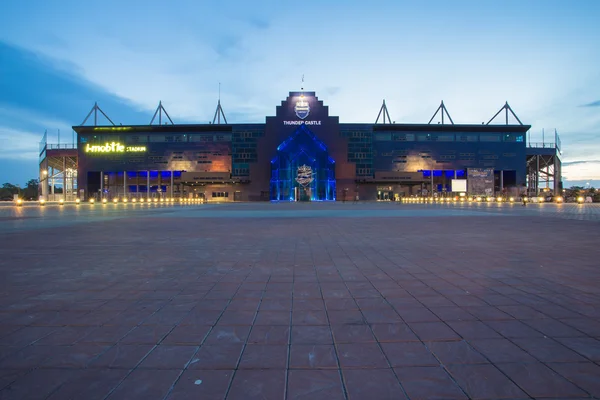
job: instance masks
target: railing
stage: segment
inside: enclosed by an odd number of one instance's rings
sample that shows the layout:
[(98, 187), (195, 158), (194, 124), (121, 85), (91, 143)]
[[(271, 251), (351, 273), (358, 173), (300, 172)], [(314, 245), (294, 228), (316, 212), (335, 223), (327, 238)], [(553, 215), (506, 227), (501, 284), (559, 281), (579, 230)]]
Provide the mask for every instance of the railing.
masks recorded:
[(77, 144), (75, 143), (68, 143), (64, 144), (47, 144), (47, 150), (54, 149), (75, 149), (77, 148)]
[(549, 143), (539, 142), (536, 142), (532, 143), (528, 143), (527, 147), (532, 148), (553, 148), (551, 149), (558, 148), (558, 147), (556, 143)]

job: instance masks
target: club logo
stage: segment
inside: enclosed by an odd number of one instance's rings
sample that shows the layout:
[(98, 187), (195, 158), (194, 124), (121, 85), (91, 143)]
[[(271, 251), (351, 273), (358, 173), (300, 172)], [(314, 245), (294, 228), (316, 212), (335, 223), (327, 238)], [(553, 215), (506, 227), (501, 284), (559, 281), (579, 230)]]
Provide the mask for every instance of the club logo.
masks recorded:
[(297, 168), (297, 175), (296, 180), (301, 186), (306, 187), (312, 183), (313, 179), (313, 172), (311, 167), (306, 165), (302, 165)]
[(309, 115), (310, 109), (309, 104), (304, 98), (304, 96), (301, 96), (300, 100), (297, 102), (294, 109), (296, 114), (298, 118), (303, 119), (304, 119)]

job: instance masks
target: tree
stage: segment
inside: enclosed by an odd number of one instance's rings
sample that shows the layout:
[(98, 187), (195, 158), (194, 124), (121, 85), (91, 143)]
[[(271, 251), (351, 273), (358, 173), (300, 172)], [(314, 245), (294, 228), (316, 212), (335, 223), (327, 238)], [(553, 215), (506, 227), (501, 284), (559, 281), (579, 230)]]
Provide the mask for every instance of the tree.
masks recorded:
[(34, 200), (38, 199), (39, 195), (39, 180), (37, 179), (30, 179), (26, 184), (26, 186), (23, 191), (23, 197), (28, 200)]

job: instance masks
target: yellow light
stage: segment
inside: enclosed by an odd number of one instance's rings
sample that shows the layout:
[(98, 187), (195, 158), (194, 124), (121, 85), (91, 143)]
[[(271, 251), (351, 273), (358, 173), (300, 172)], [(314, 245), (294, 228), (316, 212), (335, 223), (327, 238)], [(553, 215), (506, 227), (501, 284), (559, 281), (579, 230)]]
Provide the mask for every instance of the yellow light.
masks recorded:
[(580, 196), (577, 198), (577, 202), (579, 203), (583, 203), (584, 201), (584, 197)]
[(514, 202), (514, 197), (510, 197), (509, 200), (510, 202)]
[(22, 199), (21, 200), (20, 198), (16, 200), (16, 204), (17, 206), (21, 206), (23, 202)]
[(132, 203), (136, 203), (137, 199), (136, 201), (136, 198), (133, 198), (132, 201)]
[(60, 198), (62, 199), (59, 199), (59, 205), (64, 205), (64, 199)]
[(144, 198), (140, 198), (140, 202), (143, 203), (144, 202)]
[(544, 202), (544, 197), (540, 197), (542, 196), (538, 197), (538, 201), (540, 202)]
[(559, 197), (556, 197), (556, 202), (563, 202), (563, 198), (561, 196), (557, 196)]
[(478, 202), (482, 201), (481, 200), (481, 197), (477, 197), (476, 200)]
[(106, 204), (107, 203), (107, 199), (105, 198), (103, 198), (102, 201), (103, 204)]
[(151, 203), (151, 198), (147, 198), (147, 202), (150, 203)]
[(160, 202), (164, 202), (164, 199), (162, 198), (161, 197)]
[(95, 202), (96, 201), (92, 198), (90, 198), (89, 201), (90, 204), (94, 204)]
[(501, 202), (505, 200), (501, 197), (498, 197), (497, 200), (499, 202)]
[(45, 205), (45, 201), (44, 199), (40, 199), (39, 202), (40, 205), (43, 206)]
[(158, 199), (156, 198), (154, 198), (154, 202), (158, 202)]
[(128, 199), (127, 198), (123, 198), (123, 203), (127, 203), (128, 201)]

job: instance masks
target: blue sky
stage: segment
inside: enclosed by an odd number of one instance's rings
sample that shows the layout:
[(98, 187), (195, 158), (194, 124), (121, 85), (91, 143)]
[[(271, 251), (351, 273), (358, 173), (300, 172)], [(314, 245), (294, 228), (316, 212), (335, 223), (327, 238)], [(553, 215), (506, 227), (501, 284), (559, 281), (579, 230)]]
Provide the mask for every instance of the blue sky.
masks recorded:
[(176, 123), (211, 121), (221, 81), (221, 100), (229, 122), (263, 122), (290, 90), (299, 90), (301, 74), (305, 75), (305, 89), (314, 90), (341, 122), (373, 122), (384, 97), (393, 121), (426, 123), (443, 99), (455, 123), (486, 123), (507, 100), (522, 121), (532, 125), (531, 142), (541, 141), (543, 128), (547, 134), (557, 129), (562, 138), (564, 171), (568, 183), (590, 182), (600, 187), (600, 23), (600, 1), (434, 1), (410, 2), (294, 1), (133, 1), (109, 0), (85, 2), (77, 0), (38, 1), (3, 0), (0, 16), (0, 182), (22, 183), (37, 176), (37, 146), (46, 128), (53, 143), (60, 128), (62, 142), (71, 140), (71, 126), (81, 123), (96, 100), (115, 123), (148, 124), (160, 99)]

